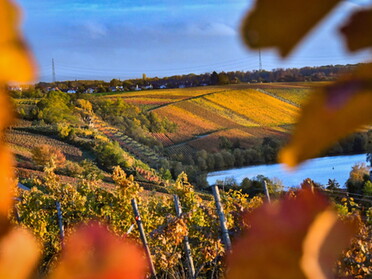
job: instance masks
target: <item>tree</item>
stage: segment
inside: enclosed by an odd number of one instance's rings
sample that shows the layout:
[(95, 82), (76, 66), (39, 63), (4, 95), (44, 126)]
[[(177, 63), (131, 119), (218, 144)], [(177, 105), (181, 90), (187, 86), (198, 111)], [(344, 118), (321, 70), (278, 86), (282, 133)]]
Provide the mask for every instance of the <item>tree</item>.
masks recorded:
[(340, 188), (340, 184), (335, 180), (337, 179), (329, 179), (326, 187), (327, 190), (338, 190)]
[(362, 194), (364, 185), (369, 179), (369, 167), (367, 167), (365, 163), (356, 163), (352, 168), (349, 178), (346, 183), (346, 186), (349, 192), (353, 193)]
[(44, 144), (45, 145), (40, 145), (32, 149), (32, 159), (36, 165), (43, 168), (48, 167), (58, 168), (64, 166), (66, 159), (64, 155), (61, 151), (61, 150), (56, 147)]
[(109, 84), (110, 84), (110, 86), (114, 87), (122, 85), (122, 82), (118, 79), (112, 79)]
[(210, 81), (211, 85), (215, 85), (218, 84), (219, 79), (218, 75), (216, 71), (213, 71), (212, 75), (210, 77)]
[(223, 73), (219, 73), (218, 76), (218, 84), (221, 85), (225, 85), (230, 83), (230, 81), (228, 75), (226, 73), (222, 72)]
[(81, 108), (86, 112), (90, 114), (91, 112), (92, 114), (93, 109), (92, 105), (88, 100), (82, 99), (78, 99), (76, 102), (77, 106)]
[(78, 120), (74, 113), (73, 109), (70, 106), (71, 97), (66, 93), (58, 91), (51, 91), (37, 103), (38, 110), (37, 114), (38, 118), (43, 120), (48, 123), (73, 122), (77, 122)]

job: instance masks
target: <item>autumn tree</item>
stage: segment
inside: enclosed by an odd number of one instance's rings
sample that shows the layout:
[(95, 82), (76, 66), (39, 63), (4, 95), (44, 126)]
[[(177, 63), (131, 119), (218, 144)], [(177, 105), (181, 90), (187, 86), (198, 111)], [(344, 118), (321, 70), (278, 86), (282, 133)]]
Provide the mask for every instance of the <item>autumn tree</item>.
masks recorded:
[(63, 167), (66, 161), (66, 159), (64, 155), (61, 151), (61, 150), (56, 147), (44, 144), (36, 147), (32, 149), (32, 159), (36, 165), (43, 168), (46, 167)]

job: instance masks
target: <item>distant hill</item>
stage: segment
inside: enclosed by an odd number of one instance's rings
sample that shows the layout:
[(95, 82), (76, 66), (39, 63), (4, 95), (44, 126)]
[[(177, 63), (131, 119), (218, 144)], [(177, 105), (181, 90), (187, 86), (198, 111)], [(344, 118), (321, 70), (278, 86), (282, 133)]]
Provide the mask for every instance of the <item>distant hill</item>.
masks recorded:
[(243, 84), (177, 89), (142, 91), (119, 94), (107, 96), (104, 98), (122, 98), (127, 102), (141, 107), (146, 110), (154, 111), (161, 116), (166, 117), (177, 124), (178, 128), (176, 133), (154, 134), (166, 147), (179, 149), (192, 148), (197, 150), (204, 149), (208, 151), (217, 151), (219, 147), (218, 139), (223, 136), (234, 142), (238, 140), (242, 147), (247, 147), (255, 143), (257, 139), (261, 139), (265, 137), (282, 137), (289, 134), (298, 114), (299, 108), (306, 99), (311, 89), (320, 83), (303, 82), (298, 83)]

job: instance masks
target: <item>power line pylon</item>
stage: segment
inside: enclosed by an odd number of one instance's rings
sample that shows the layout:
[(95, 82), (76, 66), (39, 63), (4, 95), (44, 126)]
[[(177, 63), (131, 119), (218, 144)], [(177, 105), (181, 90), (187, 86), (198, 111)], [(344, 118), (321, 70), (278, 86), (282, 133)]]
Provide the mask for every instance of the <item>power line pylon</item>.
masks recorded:
[(54, 58), (52, 58), (52, 79), (53, 83), (56, 82), (56, 78), (55, 67)]

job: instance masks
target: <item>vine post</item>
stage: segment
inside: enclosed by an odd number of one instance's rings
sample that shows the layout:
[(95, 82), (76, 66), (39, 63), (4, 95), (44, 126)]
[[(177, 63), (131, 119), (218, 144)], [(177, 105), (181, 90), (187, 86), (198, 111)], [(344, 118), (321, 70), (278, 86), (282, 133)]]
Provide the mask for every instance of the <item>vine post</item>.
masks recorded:
[(63, 247), (65, 234), (64, 228), (62, 216), (62, 212), (60, 202), (58, 201), (55, 202), (57, 211), (58, 224), (60, 232), (60, 236), (62, 244)]
[(147, 240), (140, 215), (136, 199), (133, 199), (132, 198), (131, 203), (137, 224), (140, 234), (141, 240), (143, 244), (146, 254), (147, 255), (150, 268), (153, 278), (155, 278), (156, 279), (157, 277), (156, 271), (152, 260), (151, 254)]
[(221, 201), (219, 190), (217, 185), (213, 185), (211, 186), (214, 198), (217, 211), (219, 217), (220, 225), (222, 233), (222, 237), (225, 247), (225, 252), (231, 252), (231, 242), (228, 231), (227, 226), (226, 218), (224, 213), (223, 211), (223, 207)]
[(264, 190), (268, 203), (271, 203), (271, 200), (270, 195), (268, 189), (267, 182), (264, 180), (263, 182)]
[[(185, 236), (184, 239), (184, 244), (185, 254), (188, 265), (188, 267), (190, 275), (191, 278), (195, 278), (195, 270), (189, 242), (188, 236)], [(173, 195), (176, 212), (177, 217), (180, 218), (182, 214), (182, 210), (179, 199), (177, 195)]]

